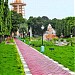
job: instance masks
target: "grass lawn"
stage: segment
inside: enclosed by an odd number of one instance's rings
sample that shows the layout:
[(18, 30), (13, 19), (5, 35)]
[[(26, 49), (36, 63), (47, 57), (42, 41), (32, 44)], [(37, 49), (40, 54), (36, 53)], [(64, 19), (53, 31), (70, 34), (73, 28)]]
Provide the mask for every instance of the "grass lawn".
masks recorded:
[(0, 75), (26, 75), (24, 74), (23, 65), (22, 64), (19, 56), (15, 45), (5, 44), (6, 43), (1, 43), (0, 46)]
[[(44, 54), (58, 62), (63, 65), (67, 68), (71, 69), (70, 70), (75, 72), (75, 54), (74, 56), (75, 52), (75, 38), (70, 39), (71, 38), (67, 39), (70, 43), (70, 41), (69, 40), (73, 41), (72, 47), (71, 45), (65, 46), (56, 46), (50, 41), (44, 42), (45, 48), (45, 50), (43, 54)], [(38, 50), (40, 53), (41, 45), (41, 40), (36, 40), (34, 38), (32, 42), (31, 40), (31, 46)], [(54, 48), (54, 50), (50, 50), (49, 48)], [(26, 39), (26, 43), (28, 44), (28, 40), (27, 42), (28, 39)], [(35, 40), (35, 41), (34, 42), (34, 40)]]
[[(75, 60), (74, 57), (75, 59), (74, 55), (75, 47), (73, 47), (67, 46), (69, 47), (65, 46), (60, 46), (62, 47), (54, 46), (45, 46), (45, 49), (44, 54), (58, 62), (71, 70), (71, 71), (75, 71)], [(40, 51), (40, 47), (33, 47), (36, 49), (39, 51)], [(54, 50), (50, 50), (49, 48), (54, 48)]]

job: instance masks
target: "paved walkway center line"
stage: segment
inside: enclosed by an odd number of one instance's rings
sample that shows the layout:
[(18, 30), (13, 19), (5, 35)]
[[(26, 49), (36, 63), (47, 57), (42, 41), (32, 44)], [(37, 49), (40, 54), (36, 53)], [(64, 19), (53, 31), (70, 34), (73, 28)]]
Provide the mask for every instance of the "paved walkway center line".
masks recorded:
[(29, 68), (32, 74), (33, 75), (73, 75), (71, 74), (66, 70), (65, 71), (62, 67), (58, 66), (58, 64), (53, 62), (53, 61), (48, 59), (43, 55), (36, 51), (32, 48), (29, 46), (25, 44), (21, 41), (17, 39), (15, 39), (15, 41), (21, 53)]

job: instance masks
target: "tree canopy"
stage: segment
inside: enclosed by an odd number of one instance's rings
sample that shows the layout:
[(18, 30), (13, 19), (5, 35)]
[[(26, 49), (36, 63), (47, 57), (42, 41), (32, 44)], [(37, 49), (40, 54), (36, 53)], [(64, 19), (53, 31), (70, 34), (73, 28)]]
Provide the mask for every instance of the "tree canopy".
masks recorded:
[[(26, 21), (28, 21), (24, 18), (23, 17), (22, 15), (17, 13), (18, 12), (12, 11), (11, 12), (11, 16), (12, 28), (12, 32), (15, 32), (19, 29), (23, 27), (26, 29), (25, 27), (26, 25)], [(25, 26), (24, 27), (24, 25), (25, 25)]]
[(75, 17), (68, 17), (61, 19), (55, 19), (57, 18), (52, 19), (52, 20), (47, 17), (48, 16), (39, 17), (35, 17), (31, 16), (30, 18), (29, 16), (28, 22), (27, 20), (28, 26), (29, 28), (31, 26), (33, 30), (33, 34), (36, 35), (40, 35), (41, 33), (41, 27), (43, 24), (45, 28), (44, 31), (44, 33), (47, 29), (48, 24), (50, 23), (52, 26), (56, 31), (56, 35), (59, 36), (61, 35), (61, 33), (65, 36), (63, 37), (68, 37), (72, 34), (74, 37), (75, 35), (75, 22), (74, 24)]

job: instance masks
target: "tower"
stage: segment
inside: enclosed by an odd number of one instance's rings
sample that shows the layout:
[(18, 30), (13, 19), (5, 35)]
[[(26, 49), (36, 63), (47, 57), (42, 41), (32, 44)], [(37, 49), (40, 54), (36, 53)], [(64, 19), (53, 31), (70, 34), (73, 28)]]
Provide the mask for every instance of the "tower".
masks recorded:
[(25, 6), (27, 5), (20, 0), (15, 0), (11, 3), (9, 4), (13, 6), (12, 10), (17, 11), (15, 12), (22, 14), (20, 15), (25, 15), (24, 11), (25, 13), (24, 6)]

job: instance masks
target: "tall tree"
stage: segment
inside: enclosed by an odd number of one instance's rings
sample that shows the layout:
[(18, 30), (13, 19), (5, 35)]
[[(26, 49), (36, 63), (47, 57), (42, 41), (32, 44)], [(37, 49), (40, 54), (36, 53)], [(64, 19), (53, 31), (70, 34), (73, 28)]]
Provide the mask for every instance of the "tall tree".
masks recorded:
[(8, 5), (8, 0), (5, 0), (4, 5), (4, 30), (3, 30), (5, 35), (10, 35), (11, 29), (11, 15)]
[(4, 34), (3, 33), (2, 29), (3, 31), (4, 20), (3, 22), (4, 14), (3, 16), (4, 10), (3, 12), (4, 6), (4, 0), (0, 0), (0, 35)]
[(8, 5), (8, 0), (0, 0), (0, 36), (9, 35), (10, 35), (11, 29), (11, 16), (10, 11)]
[(11, 12), (11, 16), (12, 26), (12, 30), (11, 31), (15, 34), (16, 31), (22, 27), (24, 27), (24, 25), (27, 26), (26, 23), (27, 20), (25, 18), (24, 19), (22, 15), (17, 13), (18, 12), (12, 11)]

